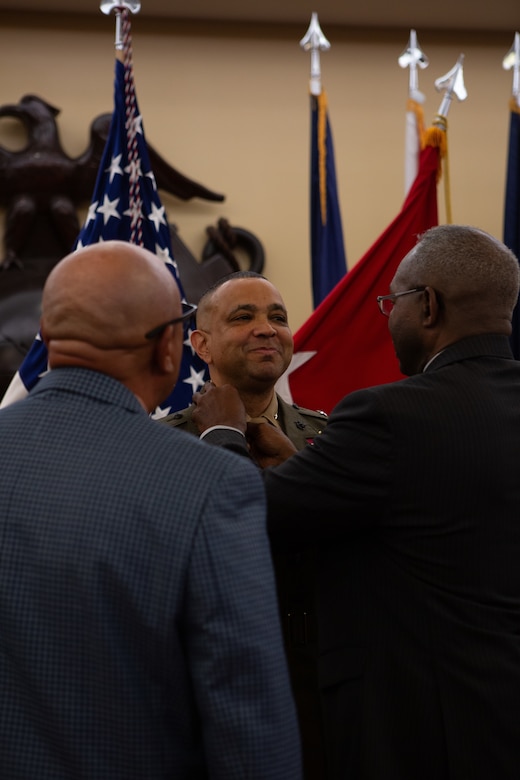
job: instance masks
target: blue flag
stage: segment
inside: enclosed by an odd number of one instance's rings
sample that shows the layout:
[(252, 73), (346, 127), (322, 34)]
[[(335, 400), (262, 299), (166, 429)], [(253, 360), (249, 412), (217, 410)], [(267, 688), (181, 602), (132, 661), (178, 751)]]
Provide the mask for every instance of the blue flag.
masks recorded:
[[(181, 298), (185, 298), (172, 250), (170, 232), (165, 210), (161, 203), (149, 158), (141, 117), (136, 100), (131, 61), (116, 61), (114, 110), (109, 133), (103, 154), (91, 203), (85, 223), (77, 239), (75, 249), (103, 241), (117, 239), (142, 246), (154, 253), (164, 262), (179, 286)], [(179, 378), (174, 391), (154, 413), (153, 417), (160, 417), (189, 405), (193, 394), (207, 379), (207, 368), (190, 347), (188, 324)], [(36, 384), (39, 378), (47, 369), (47, 349), (38, 334), (3, 400), (3, 405), (23, 396)]]
[(340, 212), (337, 191), (333, 143), (328, 117), (326, 96), (323, 91), (318, 97), (311, 96), (311, 179), (310, 183), (311, 199), (311, 252), (313, 303), (315, 309), (343, 277), (347, 271)]
[[(504, 217), (504, 243), (520, 258), (520, 110), (513, 98), (511, 100), (510, 127)], [(515, 359), (520, 359), (520, 318), (519, 303), (518, 301), (513, 314), (512, 333), (510, 340), (512, 349)]]

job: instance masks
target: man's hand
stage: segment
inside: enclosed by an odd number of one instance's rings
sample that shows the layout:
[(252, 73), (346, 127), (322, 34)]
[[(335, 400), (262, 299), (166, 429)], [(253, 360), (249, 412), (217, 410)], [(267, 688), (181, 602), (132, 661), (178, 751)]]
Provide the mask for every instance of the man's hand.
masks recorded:
[(230, 385), (224, 385), (218, 388), (210, 382), (206, 382), (202, 389), (194, 394), (193, 399), (194, 407), (192, 415), (192, 419), (201, 433), (208, 428), (217, 425), (222, 425), (237, 429), (245, 433), (247, 425), (245, 408), (236, 389)]
[(248, 423), (246, 437), (250, 446), (251, 455), (257, 464), (262, 468), (279, 465), (298, 450), (287, 436), (278, 428), (270, 424), (266, 421), (265, 423)]

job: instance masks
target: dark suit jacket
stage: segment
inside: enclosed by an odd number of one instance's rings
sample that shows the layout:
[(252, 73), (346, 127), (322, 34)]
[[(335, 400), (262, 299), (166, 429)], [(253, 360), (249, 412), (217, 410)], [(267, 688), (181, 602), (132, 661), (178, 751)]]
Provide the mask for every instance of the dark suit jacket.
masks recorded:
[(520, 364), (513, 360), (506, 337), (487, 335), (463, 340), (442, 352), (424, 373), (396, 383), (352, 393), (338, 404), (318, 442), (266, 474), (270, 532), (275, 544), (292, 539), (297, 533), (318, 545), (320, 674), (329, 752), (329, 778), (360, 780), (517, 780), (520, 775)]
[(79, 368), (53, 369), (24, 400), (0, 411), (0, 778), (7, 780), (136, 780), (228, 778), (301, 778), (297, 729), (278, 620), (275, 588), (265, 524), (265, 497), (258, 471), (243, 459), (210, 448), (182, 432), (168, 430), (151, 420), (128, 389), (106, 376)]

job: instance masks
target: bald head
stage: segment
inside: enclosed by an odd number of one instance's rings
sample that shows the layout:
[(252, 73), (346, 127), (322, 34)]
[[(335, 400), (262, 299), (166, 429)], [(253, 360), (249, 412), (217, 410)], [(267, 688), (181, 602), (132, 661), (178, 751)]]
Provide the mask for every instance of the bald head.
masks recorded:
[[(229, 289), (233, 282), (245, 279), (259, 280), (274, 288), (264, 275), (251, 271), (237, 271), (219, 278), (216, 282), (203, 293), (199, 300), (196, 318), (197, 326), (198, 327), (209, 331), (212, 325), (212, 319), (218, 306), (219, 297), (221, 296), (224, 288), (224, 292)], [(241, 289), (232, 286), (231, 289)]]
[[(120, 241), (110, 241), (89, 246), (67, 256), (53, 269), (48, 277), (43, 291), (41, 329), (48, 348), (50, 368), (64, 365), (81, 366), (107, 373), (130, 387), (141, 374), (156, 371), (156, 340), (151, 342), (143, 335), (163, 322), (181, 315), (180, 297), (177, 284), (161, 260), (144, 248)], [(166, 336), (171, 336), (174, 329), (180, 330), (176, 340), (180, 344), (170, 345), (171, 358), (182, 348), (182, 326), (172, 326)], [(160, 400), (169, 395), (167, 390)]]
[(102, 349), (132, 346), (143, 342), (143, 334), (162, 321), (179, 315), (181, 310), (177, 285), (162, 261), (142, 247), (119, 241), (111, 241), (89, 246), (64, 258), (51, 272), (44, 287), (42, 302), (42, 321), (48, 338), (52, 340), (78, 340)]

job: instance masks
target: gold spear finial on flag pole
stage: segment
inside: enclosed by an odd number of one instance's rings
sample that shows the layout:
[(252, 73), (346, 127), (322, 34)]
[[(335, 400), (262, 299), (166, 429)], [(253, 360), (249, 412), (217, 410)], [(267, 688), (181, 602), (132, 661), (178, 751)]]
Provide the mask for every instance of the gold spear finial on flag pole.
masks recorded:
[(141, 7), (141, 3), (134, 0), (103, 0), (100, 4), (100, 10), (108, 16), (113, 10), (116, 15), (116, 26), (115, 47), (117, 51), (121, 51), (124, 49), (124, 45), (121, 26), (121, 15), (123, 10), (125, 9), (134, 14), (138, 13)]

